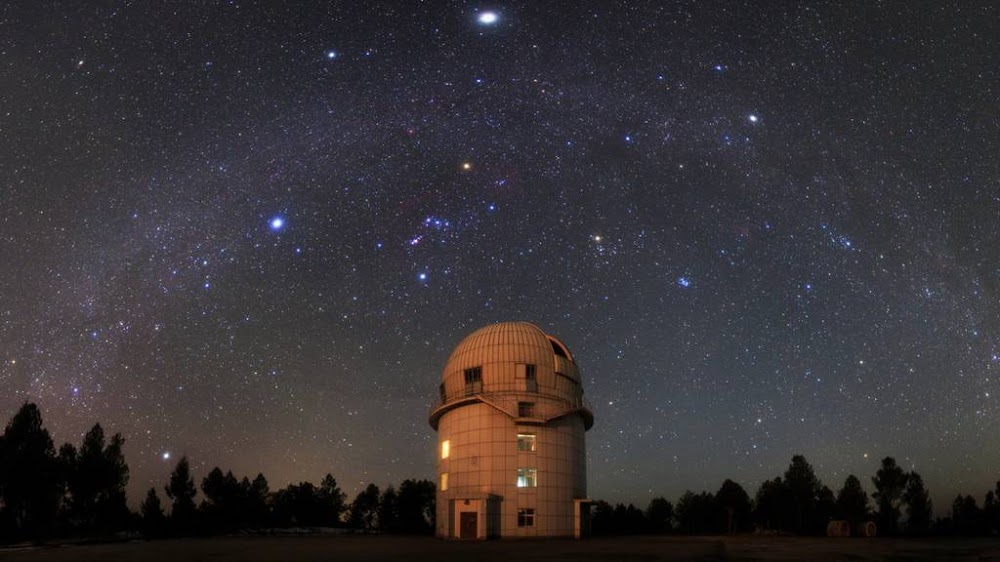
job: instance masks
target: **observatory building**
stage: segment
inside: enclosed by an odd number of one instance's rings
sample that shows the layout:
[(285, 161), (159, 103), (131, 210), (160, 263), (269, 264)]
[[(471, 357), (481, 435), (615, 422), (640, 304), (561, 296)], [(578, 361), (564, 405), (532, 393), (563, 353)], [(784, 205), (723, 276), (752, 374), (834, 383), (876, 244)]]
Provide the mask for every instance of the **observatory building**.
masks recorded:
[(561, 341), (528, 322), (504, 322), (481, 328), (465, 338), (453, 351), (441, 375), (440, 399), (430, 412), (429, 423), (438, 432), (436, 536), (447, 538), (579, 537), (589, 535), (589, 502), (586, 489), (585, 431), (593, 426), (593, 412), (584, 400), (580, 373), (571, 353)]

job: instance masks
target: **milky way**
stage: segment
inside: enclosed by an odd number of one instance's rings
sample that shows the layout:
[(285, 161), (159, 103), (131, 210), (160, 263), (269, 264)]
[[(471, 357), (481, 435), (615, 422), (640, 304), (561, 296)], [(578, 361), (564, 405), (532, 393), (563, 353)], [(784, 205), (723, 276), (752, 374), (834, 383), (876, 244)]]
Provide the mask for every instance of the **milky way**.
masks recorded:
[(1000, 475), (1000, 221), (997, 8), (961, 2), (863, 4), (699, 2), (606, 3), (278, 3), (228, 2), (49, 5), (43, 2), (8, 2), (0, 8), (0, 413), (7, 420), (25, 399), (38, 402), (57, 442), (78, 440), (95, 421), (125, 436), (133, 503), (185, 453), (199, 478), (216, 464), (242, 475), (262, 471), (276, 487), (333, 473), (348, 491), (433, 475), (435, 438), (426, 420), (448, 352), (471, 330), (501, 320), (530, 320), (565, 341), (577, 358), (597, 420), (588, 437), (590, 497), (644, 503), (655, 493), (674, 498), (687, 488), (714, 490), (729, 476), (753, 491), (801, 452), (835, 491), (850, 472), (867, 482), (884, 455), (922, 473), (940, 509), (959, 491), (981, 495)]

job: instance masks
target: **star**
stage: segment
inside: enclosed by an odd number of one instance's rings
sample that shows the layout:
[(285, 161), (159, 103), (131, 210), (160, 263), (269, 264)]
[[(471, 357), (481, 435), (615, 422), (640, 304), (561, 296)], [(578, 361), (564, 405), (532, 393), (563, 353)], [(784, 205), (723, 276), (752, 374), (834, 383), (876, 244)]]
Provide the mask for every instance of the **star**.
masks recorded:
[(676, 282), (678, 286), (685, 288), (690, 287), (692, 283), (691, 279), (685, 276), (682, 276), (677, 278)]
[(752, 123), (756, 123), (760, 120), (756, 114), (751, 114), (748, 116), (748, 120)]
[(163, 451), (160, 456), (161, 456), (161, 459), (165, 461), (170, 460), (172, 454), (168, 451)]
[(269, 221), (269, 226), (272, 231), (279, 231), (283, 229), (286, 223), (284, 218), (280, 216), (273, 216)]
[(336, 51), (332, 50), (328, 50), (326, 53), (326, 58), (329, 60), (333, 60), (337, 58), (338, 57), (338, 53)]
[(493, 11), (486, 11), (480, 13), (477, 20), (480, 24), (489, 26), (498, 23), (499, 17), (497, 13)]

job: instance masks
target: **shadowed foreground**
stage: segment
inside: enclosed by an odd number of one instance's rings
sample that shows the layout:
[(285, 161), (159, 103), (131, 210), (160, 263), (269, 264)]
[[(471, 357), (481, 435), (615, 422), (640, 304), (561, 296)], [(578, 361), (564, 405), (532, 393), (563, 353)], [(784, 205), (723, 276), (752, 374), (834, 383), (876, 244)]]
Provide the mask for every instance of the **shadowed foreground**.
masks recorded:
[(602, 538), (585, 541), (560, 540), (468, 542), (443, 541), (427, 537), (362, 536), (320, 536), (289, 537), (227, 537), (203, 539), (186, 539), (92, 545), (0, 549), (0, 561), (63, 561), (94, 560), (111, 561), (288, 560), (305, 561), (336, 560), (340, 562), (381, 560), (438, 561), (445, 559), (509, 562), (513, 560), (523, 561), (590, 560), (594, 561), (713, 560), (942, 560), (1000, 560), (1000, 540), (996, 539), (849, 539), (762, 537), (652, 537)]

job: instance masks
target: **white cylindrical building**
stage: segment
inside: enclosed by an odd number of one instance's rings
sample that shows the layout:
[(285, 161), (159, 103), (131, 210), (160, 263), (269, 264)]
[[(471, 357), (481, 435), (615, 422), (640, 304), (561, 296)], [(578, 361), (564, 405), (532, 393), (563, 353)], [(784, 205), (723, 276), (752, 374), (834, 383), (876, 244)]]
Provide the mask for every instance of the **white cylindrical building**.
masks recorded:
[(581, 378), (571, 353), (561, 341), (528, 322), (504, 322), (481, 328), (464, 339), (452, 353), (442, 373), (439, 403), (430, 411), (430, 424), (438, 433), (438, 483), (436, 517), (436, 536), (448, 538), (575, 537), (589, 535), (589, 502), (586, 491), (585, 431), (593, 425), (593, 412), (584, 399)]

